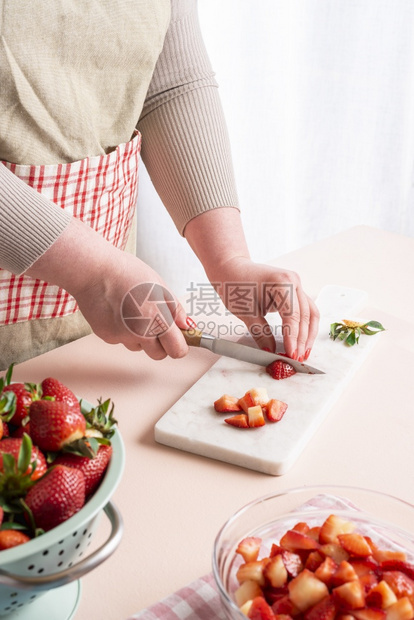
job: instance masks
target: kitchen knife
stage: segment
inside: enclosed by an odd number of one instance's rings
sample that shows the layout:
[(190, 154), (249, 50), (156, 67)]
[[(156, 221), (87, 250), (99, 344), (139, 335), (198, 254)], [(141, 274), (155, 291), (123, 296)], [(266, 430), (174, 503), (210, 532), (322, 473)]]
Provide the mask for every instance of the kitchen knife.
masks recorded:
[(207, 349), (218, 355), (232, 358), (263, 366), (267, 366), (275, 360), (279, 360), (289, 363), (298, 373), (313, 374), (326, 374), (322, 371), (312, 367), (304, 363), (293, 360), (285, 356), (280, 355), (224, 339), (218, 338), (206, 333), (204, 333), (196, 329), (182, 330), (182, 332), (188, 345)]

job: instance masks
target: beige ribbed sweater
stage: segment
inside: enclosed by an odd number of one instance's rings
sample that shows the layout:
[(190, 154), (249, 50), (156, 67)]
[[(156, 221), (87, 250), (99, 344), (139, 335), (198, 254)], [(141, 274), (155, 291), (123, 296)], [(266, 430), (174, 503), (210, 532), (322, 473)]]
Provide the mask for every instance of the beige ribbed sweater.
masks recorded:
[[(196, 0), (171, 0), (171, 13), (169, 0), (103, 0), (80, 3), (45, 3), (41, 0), (15, 0), (12, 5), (0, 1), (1, 17), (0, 71), (0, 159), (20, 164), (41, 164), (76, 161), (85, 157), (109, 152), (118, 144), (129, 140), (137, 123), (143, 137), (142, 158), (158, 193), (182, 235), (188, 220), (207, 210), (223, 206), (238, 206), (226, 130), (216, 84), (202, 40), (197, 17)], [(23, 273), (49, 248), (67, 226), (70, 216), (29, 187), (0, 164), (0, 266), (16, 274)]]

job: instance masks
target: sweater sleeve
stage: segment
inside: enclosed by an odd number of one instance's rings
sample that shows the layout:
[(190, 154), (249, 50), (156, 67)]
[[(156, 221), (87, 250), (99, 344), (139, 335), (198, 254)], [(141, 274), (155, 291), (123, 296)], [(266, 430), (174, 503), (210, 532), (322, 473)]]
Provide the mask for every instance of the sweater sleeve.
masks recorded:
[(60, 208), (22, 181), (2, 164), (0, 164), (0, 267), (18, 275), (24, 272), (54, 243), (70, 222), (72, 216)]
[(239, 207), (233, 170), (229, 140), (217, 86), (202, 38), (198, 20), (196, 0), (172, 0), (171, 22), (165, 40), (162, 52), (158, 60), (138, 126), (143, 138), (142, 147), (142, 158), (154, 185), (162, 201), (168, 210), (180, 234), (184, 235), (185, 226), (191, 219), (204, 212), (217, 207)]

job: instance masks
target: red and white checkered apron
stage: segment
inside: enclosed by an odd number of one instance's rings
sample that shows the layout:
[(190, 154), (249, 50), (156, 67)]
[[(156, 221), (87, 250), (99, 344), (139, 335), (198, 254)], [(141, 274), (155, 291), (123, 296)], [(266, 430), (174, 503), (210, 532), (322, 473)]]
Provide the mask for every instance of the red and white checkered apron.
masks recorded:
[[(141, 139), (139, 132), (135, 132), (133, 138), (127, 143), (119, 145), (115, 150), (106, 155), (90, 157), (68, 164), (40, 165), (18, 165), (7, 162), (1, 162), (22, 180), (63, 209), (69, 212), (89, 225), (116, 247), (124, 249), (128, 238), (135, 211), (138, 187), (138, 168)], [(61, 317), (74, 313), (77, 309), (77, 304), (74, 298), (61, 288), (24, 275), (16, 276), (5, 270), (0, 269), (0, 326), (29, 320)]]

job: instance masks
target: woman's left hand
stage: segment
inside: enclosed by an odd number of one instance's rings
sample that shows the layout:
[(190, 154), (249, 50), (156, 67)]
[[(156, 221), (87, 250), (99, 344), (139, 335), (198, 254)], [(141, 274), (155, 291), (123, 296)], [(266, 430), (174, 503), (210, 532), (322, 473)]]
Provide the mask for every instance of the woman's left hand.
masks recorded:
[(282, 329), (285, 352), (290, 358), (302, 361), (308, 359), (318, 331), (319, 313), (315, 304), (304, 291), (298, 274), (291, 271), (253, 262), (249, 258), (237, 256), (220, 265), (219, 271), (215, 273), (215, 288), (229, 311), (244, 322), (260, 348), (275, 352), (275, 341), (273, 332), (265, 317), (268, 312), (279, 312), (282, 320)]

